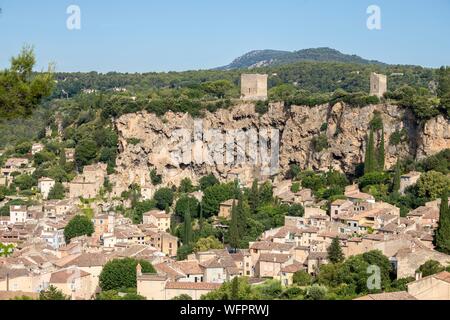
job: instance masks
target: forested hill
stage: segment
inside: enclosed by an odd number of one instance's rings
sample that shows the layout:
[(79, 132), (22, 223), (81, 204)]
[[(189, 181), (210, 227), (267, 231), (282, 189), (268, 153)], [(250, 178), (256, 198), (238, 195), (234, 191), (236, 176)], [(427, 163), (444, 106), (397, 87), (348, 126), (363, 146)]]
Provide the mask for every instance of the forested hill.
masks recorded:
[[(394, 90), (402, 86), (407, 85), (414, 87), (428, 87), (435, 78), (435, 69), (424, 68), (419, 66), (368, 64), (333, 62), (304, 61), (290, 64), (256, 68), (251, 72), (265, 73), (269, 74), (269, 88), (282, 84), (292, 84), (301, 89), (316, 92), (332, 92), (339, 88), (343, 89), (349, 92), (368, 91), (370, 72), (376, 72), (385, 74), (389, 76), (389, 90)], [(53, 93), (54, 97), (71, 97), (80, 93), (85, 89), (92, 89), (100, 91), (108, 91), (118, 87), (125, 88), (130, 92), (136, 93), (164, 89), (180, 89), (184, 88), (195, 89), (204, 84), (211, 81), (226, 80), (231, 82), (234, 86), (238, 87), (242, 70), (237, 68), (232, 70), (202, 70), (178, 72), (120, 73), (113, 72), (102, 74), (96, 72), (86, 73), (58, 73), (54, 75), (57, 81), (56, 88)]]
[(304, 61), (331, 62), (338, 62), (364, 64), (372, 64), (383, 65), (384, 63), (372, 60), (367, 60), (356, 55), (352, 55), (341, 53), (340, 51), (326, 47), (321, 48), (313, 48), (290, 52), (291, 51), (269, 50), (255, 50), (247, 53), (237, 58), (229, 65), (217, 68), (219, 70), (248, 69), (259, 67), (263, 67), (287, 64)]

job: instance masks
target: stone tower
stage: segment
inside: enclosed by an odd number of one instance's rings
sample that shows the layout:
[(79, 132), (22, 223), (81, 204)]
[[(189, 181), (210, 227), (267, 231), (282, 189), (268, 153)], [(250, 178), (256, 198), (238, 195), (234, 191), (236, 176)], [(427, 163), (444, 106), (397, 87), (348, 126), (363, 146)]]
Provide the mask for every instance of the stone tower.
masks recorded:
[(267, 100), (267, 88), (268, 74), (241, 74), (241, 100), (251, 100), (255, 101), (262, 100), (264, 101)]
[(387, 76), (382, 74), (372, 73), (371, 72), (370, 79), (370, 95), (372, 96), (376, 96), (381, 98), (387, 90)]

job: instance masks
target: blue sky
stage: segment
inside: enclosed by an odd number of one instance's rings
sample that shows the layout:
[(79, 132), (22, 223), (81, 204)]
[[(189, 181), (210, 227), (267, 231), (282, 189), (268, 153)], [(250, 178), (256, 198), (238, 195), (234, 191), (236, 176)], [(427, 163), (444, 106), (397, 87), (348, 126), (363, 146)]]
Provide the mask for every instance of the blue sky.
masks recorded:
[[(293, 0), (126, 0), (38, 0), (0, 0), (0, 69), (7, 67), (11, 56), (16, 54), (24, 44), (34, 45), (38, 61), (37, 69), (45, 68), (49, 62), (55, 62), (57, 71), (106, 71), (136, 72), (205, 69), (227, 64), (237, 57), (251, 50), (262, 49), (296, 50), (306, 48), (328, 46), (344, 52), (389, 63), (412, 64), (435, 67), (450, 64), (450, 0)], [(69, 31), (66, 27), (66, 8), (74, 3), (81, 8), (81, 30)], [(381, 30), (370, 30), (366, 28), (367, 7), (374, 4), (381, 8)]]

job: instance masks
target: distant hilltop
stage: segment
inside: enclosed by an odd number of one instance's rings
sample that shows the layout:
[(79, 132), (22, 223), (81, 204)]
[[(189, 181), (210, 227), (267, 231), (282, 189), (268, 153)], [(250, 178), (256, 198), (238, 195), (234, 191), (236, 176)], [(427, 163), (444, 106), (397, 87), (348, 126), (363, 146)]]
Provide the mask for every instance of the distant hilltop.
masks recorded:
[(247, 69), (287, 64), (303, 61), (338, 62), (352, 63), (385, 65), (386, 64), (375, 60), (368, 60), (356, 55), (344, 54), (337, 50), (327, 47), (313, 48), (290, 52), (291, 51), (269, 50), (255, 50), (247, 53), (237, 58), (231, 64), (216, 69), (218, 70)]

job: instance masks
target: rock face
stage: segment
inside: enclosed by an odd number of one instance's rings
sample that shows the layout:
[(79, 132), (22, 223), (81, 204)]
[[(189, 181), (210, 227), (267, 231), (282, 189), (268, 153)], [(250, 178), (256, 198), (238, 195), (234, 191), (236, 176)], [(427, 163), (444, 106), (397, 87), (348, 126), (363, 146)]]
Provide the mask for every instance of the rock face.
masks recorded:
[[(135, 182), (142, 186), (151, 184), (149, 172), (152, 167), (162, 176), (166, 185), (177, 185), (185, 176), (196, 182), (199, 175), (211, 173), (222, 179), (238, 178), (243, 184), (248, 184), (255, 178), (274, 177), (287, 171), (290, 164), (297, 163), (302, 169), (325, 170), (331, 167), (344, 172), (353, 172), (358, 164), (364, 161), (364, 152), (370, 124), (375, 111), (379, 112), (384, 122), (386, 167), (391, 168), (399, 157), (423, 158), (450, 147), (450, 122), (441, 116), (435, 118), (422, 125), (417, 124), (412, 113), (405, 109), (394, 105), (372, 105), (360, 108), (350, 107), (340, 103), (333, 106), (323, 105), (313, 107), (303, 106), (285, 107), (282, 103), (270, 104), (268, 113), (262, 115), (256, 114), (254, 104), (242, 104), (230, 109), (221, 109), (214, 113), (206, 112), (203, 119), (194, 119), (187, 114), (169, 112), (162, 118), (146, 112), (125, 115), (116, 120), (116, 127), (119, 134), (120, 146), (120, 154), (117, 160), (117, 173), (113, 180), (124, 188)], [(404, 140), (396, 145), (389, 145), (391, 134), (402, 131), (407, 132)], [(321, 150), (314, 148), (314, 142), (319, 136), (328, 143), (328, 147)], [(379, 144), (380, 133), (376, 135)]]

